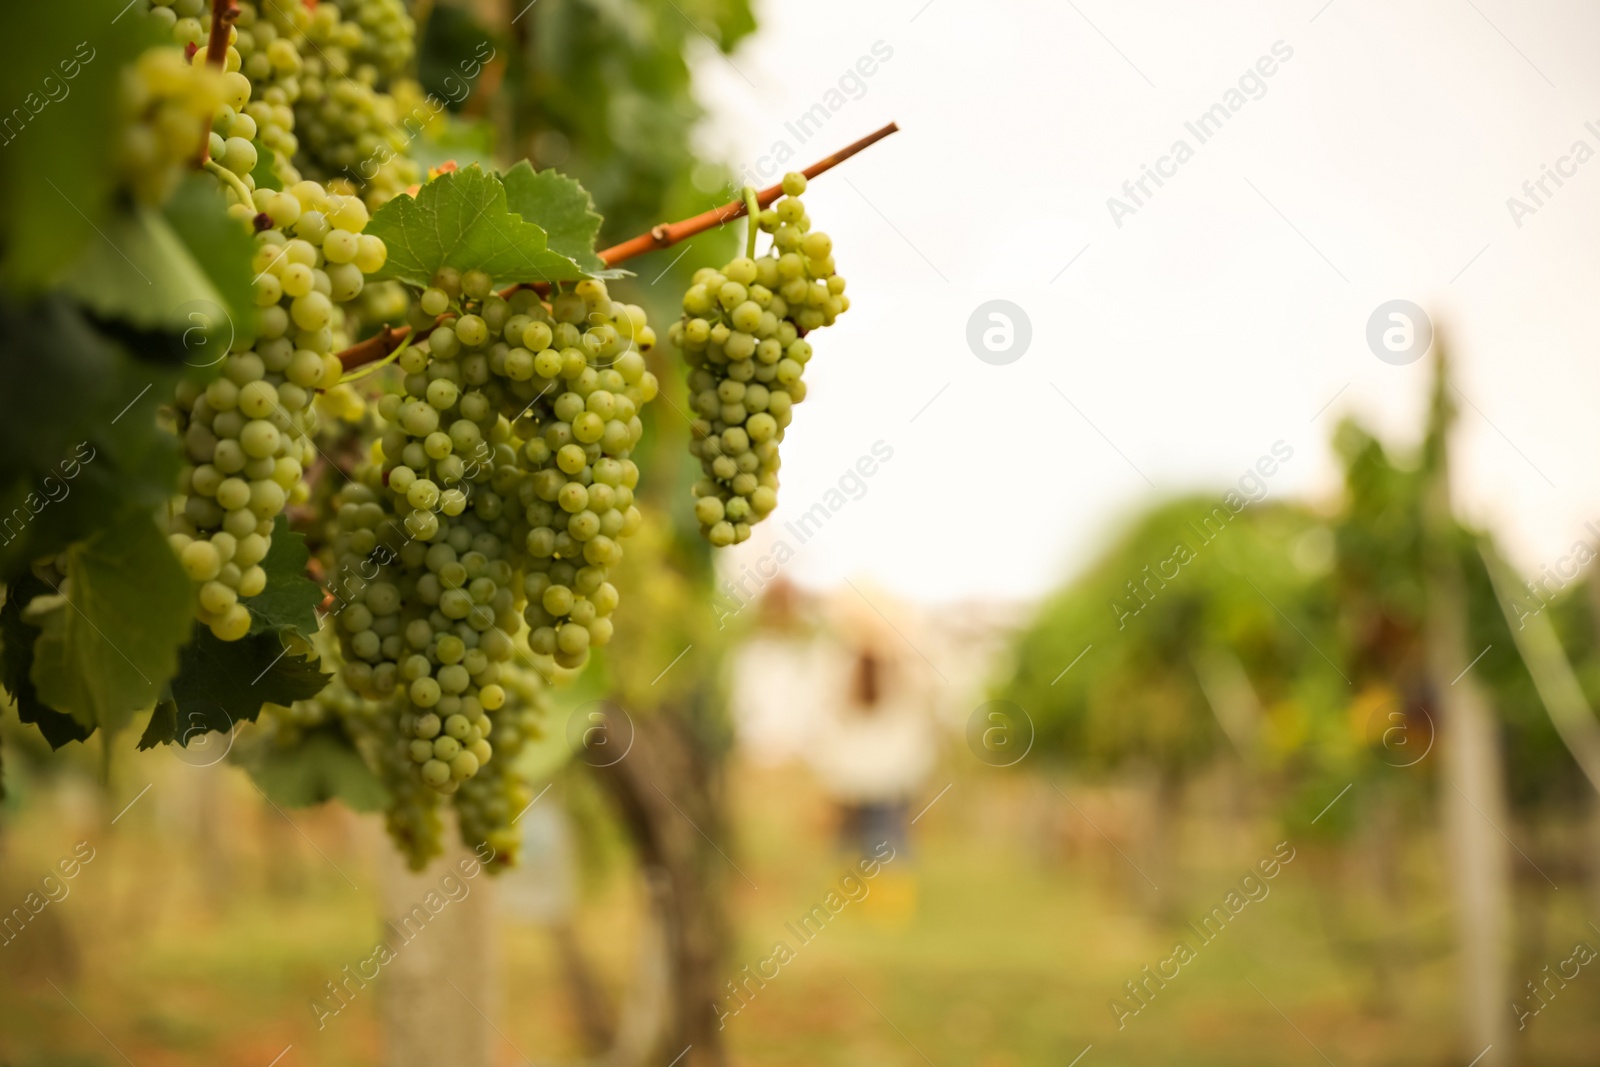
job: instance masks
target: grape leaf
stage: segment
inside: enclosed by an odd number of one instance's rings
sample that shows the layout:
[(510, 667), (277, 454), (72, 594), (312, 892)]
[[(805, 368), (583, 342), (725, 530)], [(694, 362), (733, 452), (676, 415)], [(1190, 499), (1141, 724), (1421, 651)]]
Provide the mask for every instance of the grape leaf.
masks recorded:
[[(200, 343), (191, 339), (196, 325), (231, 342), (235, 334), (253, 336), (258, 313), (254, 295), (254, 276), (251, 264), (256, 245), (253, 236), (227, 212), (227, 202), (218, 182), (207, 174), (192, 174), (183, 182), (163, 207), (163, 216), (217, 293), (226, 322), (212, 320), (217, 310), (195, 305), (205, 297), (196, 297), (177, 308), (176, 325), (183, 330), (187, 349), (197, 349)], [(187, 359), (194, 366), (218, 362), (224, 343), (214, 355), (194, 351)]]
[(263, 703), (287, 704), (316, 695), (332, 676), (320, 672), (315, 662), (288, 654), (277, 633), (256, 633), (234, 642), (219, 641), (204, 624), (194, 624), (193, 640), (182, 649), (178, 672), (170, 684), (171, 699), (159, 705), (138, 745), (140, 749), (176, 742), (186, 746), (191, 738), (209, 731), (229, 733), (239, 721), (255, 721)]
[(271, 800), (286, 807), (307, 807), (333, 799), (340, 799), (353, 810), (361, 812), (381, 811), (390, 803), (389, 793), (339, 727), (329, 724), (306, 732), (294, 745), (281, 745), (269, 740), (240, 755), (237, 759)]
[(125, 725), (136, 710), (154, 703), (162, 685), (176, 670), (179, 648), (190, 633), (192, 588), (167, 541), (147, 514), (129, 513), (65, 553), (65, 569), (71, 578), (66, 601), (45, 615), (30, 674), (41, 702), (72, 715), (81, 724), (115, 730)]
[(176, 438), (157, 423), (156, 412), (163, 397), (169, 397), (178, 376), (174, 369), (132, 359), (98, 331), (66, 297), (55, 295), (27, 306), (0, 299), (0, 380), (7, 384), (0, 391), (0, 581), (15, 574), (21, 564), (84, 539), (129, 511), (149, 512), (170, 497), (179, 470)]
[(122, 354), (96, 331), (69, 299), (55, 295), (31, 305), (0, 299), (0, 377), (6, 385), (0, 396), (0, 486), (38, 469), (51, 467), (82, 438), (88, 423), (111, 418), (136, 396), (115, 394), (113, 379), (121, 378)]
[(440, 267), (486, 271), (497, 285), (522, 282), (578, 280), (588, 275), (569, 258), (549, 249), (546, 231), (508, 209), (506, 190), (500, 179), (475, 166), (442, 175), (424, 184), (416, 196), (396, 196), (374, 215), (365, 232), (380, 237), (388, 247), (388, 261), (372, 280), (393, 279), (426, 288)]
[(45, 286), (91, 242), (105, 243), (95, 232), (109, 205), (118, 179), (112, 156), (116, 148), (121, 67), (145, 48), (166, 38), (152, 19), (127, 16), (126, 0), (77, 0), (60, 4), (0, 3), (0, 39), (9, 42), (5, 62), (0, 65), (0, 99), (7, 110), (0, 125), (0, 145), (5, 146), (5, 165), (0, 168), (0, 279), (16, 290), (35, 291)]
[(252, 634), (270, 630), (291, 629), (308, 639), (316, 633), (319, 623), (317, 608), (323, 595), (319, 586), (304, 575), (309, 557), (304, 535), (290, 530), (286, 517), (280, 514), (275, 521), (271, 547), (261, 564), (267, 574), (267, 583), (262, 593), (244, 600), (252, 615)]
[[(189, 316), (196, 307), (233, 308), (242, 317), (244, 313), (219, 289), (166, 216), (148, 209), (140, 208), (114, 215), (104, 223), (105, 240), (90, 244), (62, 278), (62, 287), (100, 317), (125, 320), (144, 328), (163, 327), (182, 331), (192, 324)], [(229, 257), (221, 249), (207, 257), (227, 264)], [(238, 225), (224, 215), (227, 225), (248, 242)], [(237, 261), (248, 271), (249, 259)]]
[(546, 230), (550, 248), (574, 261), (580, 268), (593, 274), (606, 273), (606, 265), (595, 252), (595, 244), (604, 218), (595, 210), (592, 198), (577, 181), (551, 169), (535, 172), (528, 160), (522, 160), (503, 175), (509, 209)]
[(34, 658), (34, 644), (40, 632), (22, 618), (22, 609), (37, 596), (51, 594), (53, 590), (29, 571), (12, 583), (6, 590), (6, 603), (0, 611), (0, 682), (12, 694), (21, 722), (36, 725), (52, 749), (58, 749), (71, 741), (84, 741), (94, 729), (40, 702), (29, 674)]
[(256, 189), (269, 189), (280, 192), (284, 187), (276, 168), (276, 153), (259, 140), (253, 143), (257, 153), (257, 163), (251, 174)]
[(172, 744), (177, 738), (177, 706), (169, 699), (162, 699), (156, 703), (151, 718), (142, 734), (138, 747), (141, 752), (160, 744)]

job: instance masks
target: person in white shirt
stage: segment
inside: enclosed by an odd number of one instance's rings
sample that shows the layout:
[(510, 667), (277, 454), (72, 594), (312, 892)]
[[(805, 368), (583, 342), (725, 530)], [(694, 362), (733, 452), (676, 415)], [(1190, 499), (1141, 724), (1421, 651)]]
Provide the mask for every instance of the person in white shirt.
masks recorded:
[(906, 668), (884, 652), (878, 643), (868, 638), (847, 649), (842, 671), (834, 672), (833, 684), (828, 685), (806, 756), (840, 813), (840, 845), (866, 854), (885, 840), (900, 853), (906, 849), (909, 807), (936, 759), (936, 738), (925, 700)]

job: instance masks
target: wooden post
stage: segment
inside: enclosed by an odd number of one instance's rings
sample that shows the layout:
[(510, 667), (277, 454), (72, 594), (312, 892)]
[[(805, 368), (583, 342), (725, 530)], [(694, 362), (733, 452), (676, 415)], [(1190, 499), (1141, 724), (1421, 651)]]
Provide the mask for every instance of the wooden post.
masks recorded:
[[(380, 933), (396, 952), (378, 980), (384, 1067), (489, 1067), (495, 1043), (501, 1041), (490, 1024), (500, 1007), (495, 980), (499, 970), (492, 933), (494, 916), (492, 879), (482, 870), (472, 879), (461, 878), (456, 864), (472, 855), (457, 842), (453, 826), (448, 828), (446, 854), (421, 873), (410, 871), (396, 849), (382, 848), (382, 911), (385, 927)], [(450, 900), (438, 913), (419, 923), (420, 915), (407, 921), (419, 907), (425, 914), (430, 893), (438, 900), (449, 900), (440, 883), (449, 874), (470, 891), (459, 900)]]
[(1439, 341), (1439, 360), (1424, 460), (1428, 470), (1421, 503), (1425, 559), (1425, 656), (1437, 723), (1442, 767), (1439, 786), (1451, 888), (1455, 896), (1460, 965), (1463, 1055), (1485, 1067), (1497, 1067), (1512, 1062), (1509, 969), (1511, 884), (1509, 860), (1502, 833), (1509, 825), (1499, 739), (1493, 709), (1469, 669), (1475, 651), (1468, 650), (1467, 605), (1460, 556), (1461, 537), (1452, 510), (1449, 484), (1448, 437), (1455, 408), (1449, 396), (1448, 362)]

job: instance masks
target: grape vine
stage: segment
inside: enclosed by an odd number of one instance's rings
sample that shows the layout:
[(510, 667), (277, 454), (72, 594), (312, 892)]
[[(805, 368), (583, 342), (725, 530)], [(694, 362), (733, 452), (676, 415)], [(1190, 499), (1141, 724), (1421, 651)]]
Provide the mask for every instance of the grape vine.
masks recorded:
[[(516, 819), (533, 797), (519, 759), (548, 729), (553, 685), (578, 673), (613, 636), (625, 542), (648, 521), (637, 500), (644, 408), (661, 392), (656, 333), (643, 309), (612, 294), (616, 264), (751, 213), (751, 254), (697, 276), (672, 331), (691, 365), (698, 452), (708, 469), (696, 511), (712, 544), (733, 544), (776, 506), (777, 451), (815, 331), (848, 308), (827, 237), (812, 230), (799, 199), (806, 180), (894, 130), (891, 126), (766, 191), (598, 252), (599, 215), (577, 182), (521, 163), (502, 173), (447, 165), (425, 175), (407, 151), (417, 134), (416, 29), (401, 0), (136, 0), (124, 22), (108, 0), (87, 0), (57, 30), (30, 20), (41, 45), (94, 35), (114, 76), (67, 104), (112, 132), (67, 182), (82, 198), (87, 229), (54, 218), (53, 242), (22, 215), (0, 212), (0, 316), (6, 361), (38, 349), (45, 371), (22, 400), (60, 393), (84, 397), (82, 420), (46, 436), (39, 467), (52, 470), (73, 446), (84, 465), (105, 450), (80, 490), (96, 508), (62, 507), (0, 551), (0, 682), (54, 747), (122, 729), (149, 708), (141, 748), (259, 720), (238, 760), (293, 803), (341, 797), (356, 808), (383, 809), (395, 845), (419, 868), (442, 849), (448, 811), (466, 844), (490, 843), (501, 867), (516, 860)], [(278, 772), (317, 753), (317, 774)], [(752, 256), (757, 228), (773, 237), (768, 255)], [(38, 484), (26, 469), (0, 488)]]

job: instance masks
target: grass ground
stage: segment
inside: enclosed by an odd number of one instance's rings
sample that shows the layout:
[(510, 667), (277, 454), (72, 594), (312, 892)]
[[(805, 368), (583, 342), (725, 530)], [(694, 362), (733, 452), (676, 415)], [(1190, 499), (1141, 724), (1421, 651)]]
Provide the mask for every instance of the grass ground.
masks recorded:
[[(1477, 1051), (1463, 1046), (1455, 1011), (1448, 901), (1431, 843), (1418, 840), (1408, 855), (1406, 908), (1391, 915), (1341, 881), (1342, 859), (1303, 843), (1261, 900), (1249, 904), (1211, 944), (1188, 934), (1195, 956), (1120, 1028), (1109, 1004), (1144, 967), (1170, 957), (1184, 919), (1197, 919), (1277, 843), (1267, 829), (1190, 818), (1182, 861), (1169, 868), (1175, 920), (1153, 919), (1146, 882), (1125, 856), (1104, 844), (1062, 851), (1036, 815), (1046, 793), (1027, 776), (959, 777), (917, 823), (912, 854), (898, 856), (808, 942), (789, 928), (838, 887), (853, 858), (833, 846), (827, 805), (800, 772), (742, 768), (732, 790), (736, 837), (727, 872), (739, 943), (729, 980), (785, 942), (795, 954), (725, 1022), (736, 1063), (765, 1067), (917, 1065), (980, 1067), (1153, 1065), (1467, 1065)], [(183, 1064), (247, 1067), (377, 1064), (379, 1051), (378, 996), (360, 998), (320, 1032), (308, 1002), (346, 963), (370, 953), (376, 930), (379, 832), (374, 822), (333, 811), (296, 812), (291, 827), (234, 771), (204, 785), (157, 767), (153, 788), (108, 831), (97, 803), (82, 789), (24, 791), (7, 809), (0, 905), (10, 910), (81, 840), (95, 855), (22, 933), (0, 949), (0, 1063), (8, 1067), (160, 1067)], [(580, 1041), (551, 937), (536, 924), (502, 919), (496, 951), (507, 982), (496, 1016), (498, 1063), (576, 1057)], [(1568, 984), (1521, 1036), (1525, 1063), (1593, 1065), (1600, 1045), (1600, 967), (1590, 965)], [(624, 877), (585, 890), (576, 929), (599, 971), (614, 978), (628, 971), (638, 895)], [(1575, 940), (1600, 945), (1575, 885), (1550, 895), (1546, 963), (1566, 959)], [(1379, 929), (1396, 940), (1391, 974), (1381, 982), (1354, 941)], [(1328, 919), (1330, 897), (1355, 919), (1344, 928)]]

